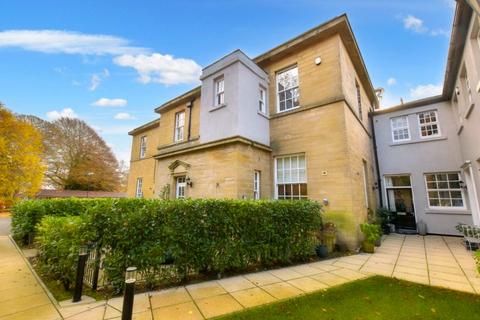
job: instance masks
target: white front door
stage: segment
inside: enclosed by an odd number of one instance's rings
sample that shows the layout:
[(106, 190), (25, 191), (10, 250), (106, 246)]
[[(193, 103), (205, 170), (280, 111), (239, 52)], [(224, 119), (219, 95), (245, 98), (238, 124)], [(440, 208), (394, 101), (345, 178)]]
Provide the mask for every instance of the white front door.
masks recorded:
[(176, 198), (179, 199), (184, 199), (185, 197), (186, 181), (186, 177), (184, 176), (180, 176), (176, 178)]
[(462, 167), (464, 171), (465, 179), (468, 195), (473, 222), (475, 226), (480, 226), (480, 210), (478, 201), (477, 196), (477, 191), (475, 182), (473, 178), (473, 169), (470, 161), (467, 161)]

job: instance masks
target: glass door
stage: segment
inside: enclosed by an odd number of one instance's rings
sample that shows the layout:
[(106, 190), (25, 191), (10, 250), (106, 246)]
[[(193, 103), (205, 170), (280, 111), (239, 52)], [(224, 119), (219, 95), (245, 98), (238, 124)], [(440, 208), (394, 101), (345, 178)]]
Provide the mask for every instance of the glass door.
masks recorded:
[(395, 224), (397, 229), (416, 230), (416, 223), (412, 189), (410, 177), (409, 175), (397, 175), (393, 176), (386, 176), (385, 179), (387, 202), (389, 210), (396, 213), (396, 220)]
[(179, 199), (184, 199), (185, 197), (186, 181), (186, 177), (184, 176), (180, 176), (176, 178), (176, 198)]

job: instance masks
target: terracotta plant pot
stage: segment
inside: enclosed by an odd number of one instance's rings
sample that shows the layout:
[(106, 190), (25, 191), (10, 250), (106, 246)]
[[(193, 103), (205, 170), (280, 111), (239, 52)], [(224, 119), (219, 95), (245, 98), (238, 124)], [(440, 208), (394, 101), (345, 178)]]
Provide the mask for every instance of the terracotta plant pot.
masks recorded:
[(374, 253), (375, 247), (375, 243), (373, 242), (364, 241), (362, 244), (362, 248), (365, 253)]

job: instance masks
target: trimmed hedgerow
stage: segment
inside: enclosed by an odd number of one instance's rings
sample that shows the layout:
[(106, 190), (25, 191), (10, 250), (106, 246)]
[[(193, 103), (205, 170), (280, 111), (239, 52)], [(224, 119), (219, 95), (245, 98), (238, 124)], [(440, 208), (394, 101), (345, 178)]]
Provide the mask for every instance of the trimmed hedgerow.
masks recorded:
[[(81, 236), (81, 242), (92, 242), (102, 247), (106, 277), (117, 288), (122, 286), (126, 266), (136, 266), (144, 279), (153, 283), (170, 277), (174, 280), (184, 279), (189, 273), (223, 273), (227, 271), (241, 271), (253, 266), (268, 266), (305, 260), (314, 254), (315, 234), (321, 227), (321, 204), (310, 201), (259, 201), (237, 200), (181, 200), (171, 201), (130, 199), (98, 200), (95, 205), (89, 207), (77, 222), (83, 224), (86, 231)], [(63, 219), (54, 217), (42, 221), (37, 231), (42, 255), (46, 254), (48, 248), (57, 246), (59, 240), (51, 241), (45, 237), (45, 232), (55, 232), (55, 230), (43, 228), (45, 221), (54, 226), (51, 219)], [(165, 264), (171, 264), (170, 268), (165, 268)], [(59, 222), (58, 228), (63, 228)]]
[(12, 208), (12, 234), (15, 239), (23, 243), (31, 243), (35, 234), (35, 227), (45, 215), (54, 216), (62, 216), (79, 215), (85, 212), (88, 208), (96, 205), (98, 201), (103, 201), (103, 199), (87, 199), (69, 198), (67, 199), (57, 199), (27, 200), (16, 203)]

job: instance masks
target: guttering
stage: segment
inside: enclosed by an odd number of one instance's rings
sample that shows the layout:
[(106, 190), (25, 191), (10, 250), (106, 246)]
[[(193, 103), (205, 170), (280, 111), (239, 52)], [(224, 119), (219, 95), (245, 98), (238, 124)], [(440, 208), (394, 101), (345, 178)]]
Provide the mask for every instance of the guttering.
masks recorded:
[(369, 119), (371, 124), (372, 132), (372, 137), (374, 156), (375, 164), (375, 168), (377, 176), (377, 187), (379, 200), (380, 208), (383, 208), (382, 186), (381, 181), (381, 176), (379, 167), (378, 152), (376, 139), (374, 123), (373, 117), (373, 113), (369, 112)]
[(187, 141), (190, 141), (191, 139), (191, 129), (192, 115), (192, 111), (195, 99), (194, 97), (192, 100), (191, 100), (187, 103), (187, 107), (189, 110), (189, 119), (188, 128)]

